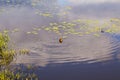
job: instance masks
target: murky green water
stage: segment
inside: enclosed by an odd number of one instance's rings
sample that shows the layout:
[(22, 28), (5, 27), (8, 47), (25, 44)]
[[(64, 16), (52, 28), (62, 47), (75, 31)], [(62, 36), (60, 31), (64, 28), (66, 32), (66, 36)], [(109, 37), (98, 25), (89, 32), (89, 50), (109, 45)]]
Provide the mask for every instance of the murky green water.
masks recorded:
[[(80, 79), (85, 80), (114, 80), (112, 79), (118, 80), (120, 79), (119, 75), (120, 71), (119, 68), (120, 64), (119, 61), (120, 57), (119, 52), (120, 44), (119, 42), (120, 38), (119, 34), (120, 28), (119, 29), (120, 23), (119, 15), (120, 5), (120, 1), (106, 0), (102, 1), (98, 0), (99, 1), (90, 0), (92, 1), (74, 0), (0, 0), (0, 30), (8, 31), (11, 38), (11, 43), (15, 45), (12, 46), (16, 49), (30, 49), (30, 55), (21, 55), (17, 57), (17, 60), (13, 61), (13, 64), (32, 64), (40, 67), (36, 70), (42, 80), (80, 80)], [(59, 39), (61, 36), (63, 39), (63, 43), (59, 43)]]

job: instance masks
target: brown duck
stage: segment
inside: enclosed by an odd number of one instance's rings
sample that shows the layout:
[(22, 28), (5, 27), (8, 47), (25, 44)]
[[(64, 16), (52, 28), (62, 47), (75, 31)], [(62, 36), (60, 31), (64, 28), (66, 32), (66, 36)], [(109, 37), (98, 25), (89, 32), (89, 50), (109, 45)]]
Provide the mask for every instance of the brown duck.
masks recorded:
[(63, 42), (63, 38), (61, 38), (63, 37), (59, 38), (59, 43), (62, 43)]

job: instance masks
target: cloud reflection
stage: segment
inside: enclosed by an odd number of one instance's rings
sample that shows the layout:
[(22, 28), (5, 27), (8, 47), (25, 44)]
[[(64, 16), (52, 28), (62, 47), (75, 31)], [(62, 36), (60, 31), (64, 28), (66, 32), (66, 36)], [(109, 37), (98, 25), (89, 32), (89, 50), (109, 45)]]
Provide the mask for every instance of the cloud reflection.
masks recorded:
[[(58, 40), (60, 36), (60, 35), (50, 32), (42, 31), (44, 30), (39, 31), (37, 36), (33, 35), (28, 35), (24, 33), (26, 32), (33, 29), (33, 27), (40, 27), (44, 25), (48, 26), (49, 23), (54, 22), (59, 23), (60, 21), (64, 21), (62, 17), (60, 15), (59, 17), (55, 15), (54, 17), (53, 18), (49, 18), (35, 14), (36, 8), (36, 7), (33, 8), (24, 6), (22, 7), (16, 7), (4, 8), (8, 11), (3, 13), (0, 17), (0, 23), (2, 27), (0, 27), (0, 28), (4, 29), (5, 28), (12, 30), (12, 29), (17, 27), (18, 28), (22, 31), (20, 32), (11, 34), (12, 39), (10, 39), (16, 42), (17, 49), (18, 48), (27, 48), (31, 50), (31, 53), (28, 55), (23, 56), (23, 55), (18, 56), (16, 61), (14, 62), (17, 63), (28, 63), (35, 64), (41, 66), (45, 66), (52, 63), (60, 63), (73, 62), (77, 62), (88, 61), (89, 63), (94, 62), (104, 61), (112, 59), (111, 51), (111, 47), (113, 46), (110, 41), (109, 37), (108, 37), (104, 34), (100, 34), (100, 37), (98, 37), (91, 35), (86, 35), (81, 37), (68, 34), (66, 40), (65, 38), (62, 44), (59, 44)], [(114, 1), (112, 0), (96, 0), (98, 1), (94, 0), (89, 1), (77, 0), (69, 0), (72, 4), (72, 10), (69, 11), (69, 14), (65, 15), (68, 18), (64, 20), (69, 20), (81, 18), (90, 16), (92, 18), (96, 17), (99, 21), (99, 19), (101, 16), (106, 19), (106, 16), (111, 17), (119, 17), (120, 10), (119, 9), (119, 3), (105, 3), (103, 5), (103, 2), (115, 2), (115, 0)], [(42, 6), (37, 6), (37, 10), (42, 11), (40, 12), (45, 12), (50, 9), (51, 13), (55, 6), (54, 4), (53, 5), (49, 5), (50, 7), (47, 6), (47, 5), (40, 7)], [(61, 13), (63, 9), (59, 8), (59, 10), (57, 7), (56, 13)], [(90, 5), (92, 4), (84, 5), (87, 2), (88, 3), (99, 3), (96, 5), (97, 4)], [(83, 5), (76, 5), (82, 3)], [(55, 4), (57, 3), (53, 1), (52, 3), (56, 3)], [(79, 28), (80, 28), (80, 26), (76, 27)], [(48, 7), (47, 9), (46, 11), (46, 7)], [(117, 0), (116, 0), (116, 2), (119, 1)], [(54, 11), (52, 12), (55, 14)], [(58, 4), (57, 4), (58, 6), (60, 5)], [(100, 20), (103, 21), (103, 19)]]
[(67, 0), (70, 2), (74, 4), (74, 5), (83, 4), (83, 5), (86, 4), (93, 4), (106, 3), (106, 2), (111, 3), (116, 3), (120, 2), (119, 0)]

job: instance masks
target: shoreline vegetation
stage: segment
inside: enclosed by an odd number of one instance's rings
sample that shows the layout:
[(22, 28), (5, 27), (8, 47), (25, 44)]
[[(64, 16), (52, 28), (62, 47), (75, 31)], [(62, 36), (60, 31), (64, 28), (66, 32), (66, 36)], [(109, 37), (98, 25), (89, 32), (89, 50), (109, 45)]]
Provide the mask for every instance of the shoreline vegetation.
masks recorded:
[(34, 80), (32, 79), (37, 80), (39, 79), (37, 78), (36, 74), (28, 72), (31, 70), (32, 70), (32, 66), (31, 65), (23, 66), (27, 68), (25, 69), (27, 72), (27, 73), (20, 68), (22, 67), (18, 67), (12, 70), (10, 65), (12, 61), (13, 61), (17, 54), (28, 54), (29, 52), (29, 50), (25, 49), (22, 50), (22, 49), (18, 51), (14, 50), (15, 49), (10, 49), (8, 46), (9, 40), (10, 42), (10, 37), (9, 37), (7, 32), (3, 32), (2, 34), (0, 31), (0, 80)]

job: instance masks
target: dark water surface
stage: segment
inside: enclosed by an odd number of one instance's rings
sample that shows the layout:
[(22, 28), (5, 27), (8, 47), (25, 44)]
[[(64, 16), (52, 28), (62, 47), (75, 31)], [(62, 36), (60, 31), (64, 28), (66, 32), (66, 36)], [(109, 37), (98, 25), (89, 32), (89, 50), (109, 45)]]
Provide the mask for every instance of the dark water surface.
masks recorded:
[[(11, 43), (15, 49), (30, 49), (30, 55), (21, 55), (16, 58), (18, 59), (12, 62), (16, 65), (19, 64), (32, 64), (38, 66), (35, 71), (39, 76), (41, 80), (120, 80), (120, 32), (120, 27), (119, 29), (120, 23), (120, 0), (85, 0), (87, 1), (82, 0), (0, 0), (0, 30), (8, 30), (11, 37)], [(63, 37), (63, 44), (59, 43), (58, 41), (60, 37)]]

